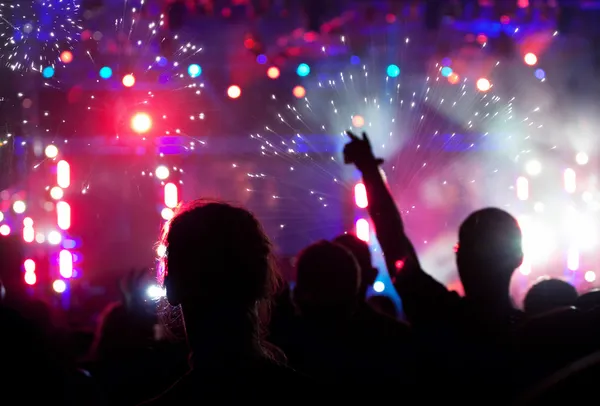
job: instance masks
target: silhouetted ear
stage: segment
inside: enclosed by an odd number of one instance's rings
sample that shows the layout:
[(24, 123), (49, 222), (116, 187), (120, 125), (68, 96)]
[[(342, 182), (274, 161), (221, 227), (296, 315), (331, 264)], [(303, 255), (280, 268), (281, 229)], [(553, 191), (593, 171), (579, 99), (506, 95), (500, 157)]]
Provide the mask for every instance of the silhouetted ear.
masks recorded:
[(164, 283), (166, 290), (167, 299), (170, 305), (174, 306), (178, 306), (180, 303), (180, 298), (176, 287), (172, 277), (169, 277), (168, 272), (164, 278)]

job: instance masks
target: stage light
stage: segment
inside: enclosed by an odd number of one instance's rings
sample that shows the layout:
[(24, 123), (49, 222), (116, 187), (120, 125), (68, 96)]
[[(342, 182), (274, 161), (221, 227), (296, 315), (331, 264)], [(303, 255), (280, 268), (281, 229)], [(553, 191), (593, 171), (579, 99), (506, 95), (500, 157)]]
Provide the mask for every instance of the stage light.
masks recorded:
[(58, 227), (63, 230), (69, 230), (71, 223), (71, 207), (67, 202), (61, 201), (56, 204), (57, 222)]
[(54, 68), (50, 67), (46, 67), (42, 70), (42, 74), (44, 78), (48, 79), (53, 77), (55, 73), (55, 72)]
[(580, 262), (579, 251), (577, 247), (573, 246), (570, 246), (567, 252), (567, 268), (572, 271), (577, 271), (579, 268)]
[(36, 269), (36, 264), (34, 260), (30, 259), (26, 259), (24, 262), (24, 269), (26, 273), (34, 273)]
[(58, 148), (55, 145), (51, 144), (47, 146), (46, 145), (45, 151), (44, 151), (47, 158), (53, 159), (56, 158), (59, 152)]
[(153, 300), (157, 300), (166, 295), (166, 290), (156, 285), (152, 285), (147, 288), (146, 293), (149, 298)]
[(166, 253), (166, 246), (163, 244), (159, 244), (156, 249), (156, 253), (158, 258), (163, 258)]
[(1, 223), (4, 219), (4, 215), (0, 210), (0, 221)]
[(486, 92), (491, 88), (491, 84), (489, 80), (485, 78), (479, 78), (476, 85), (478, 90), (482, 92)]
[(135, 78), (133, 74), (128, 74), (124, 76), (122, 80), (122, 84), (126, 87), (130, 87), (134, 86), (135, 82), (136, 82)]
[(0, 235), (5, 236), (11, 235), (10, 234), (11, 230), (9, 226), (5, 224), (0, 226)]
[(229, 98), (235, 99), (239, 98), (241, 94), (241, 90), (239, 86), (235, 85), (231, 85), (227, 90), (227, 94)]
[(58, 245), (62, 241), (62, 237), (60, 233), (57, 231), (52, 231), (48, 233), (47, 240), (49, 244), (54, 245)]
[(168, 221), (172, 219), (174, 215), (174, 213), (172, 209), (168, 208), (163, 208), (161, 211), (161, 218), (162, 216), (163, 220)]
[(566, 192), (570, 194), (575, 193), (577, 188), (576, 176), (576, 172), (572, 169), (571, 168), (567, 168), (564, 172), (563, 179), (564, 177), (564, 187)]
[(529, 183), (527, 178), (523, 177), (519, 177), (518, 179), (517, 177), (516, 187), (516, 191), (518, 199), (523, 201), (528, 200), (529, 196)]
[(54, 281), (52, 286), (54, 291), (57, 293), (64, 293), (66, 290), (66, 283), (62, 280), (59, 279)]
[(355, 200), (356, 206), (362, 209), (369, 207), (368, 206), (368, 200), (365, 185), (361, 182), (356, 184), (354, 190)]
[(18, 200), (14, 202), (12, 206), (13, 211), (17, 214), (21, 214), (25, 212), (26, 208), (26, 204), (22, 201), (20, 200)]
[(24, 276), (24, 280), (26, 284), (31, 285), (35, 285), (37, 281), (37, 277), (35, 273), (32, 273), (26, 272)]
[(23, 226), (26, 227), (33, 227), (34, 222), (33, 221), (30, 217), (27, 217), (23, 219)]
[(271, 79), (275, 79), (279, 78), (280, 74), (280, 71), (278, 67), (272, 66), (267, 69), (267, 76)]
[(101, 78), (106, 80), (112, 77), (113, 72), (111, 68), (106, 66), (100, 69), (99, 74)]
[(441, 75), (444, 77), (449, 77), (453, 72), (452, 68), (446, 66), (441, 69)]
[(542, 165), (539, 161), (535, 160), (531, 160), (526, 163), (525, 167), (525, 171), (531, 176), (536, 176), (540, 174), (542, 170)]
[(532, 66), (536, 64), (538, 60), (537, 56), (535, 54), (531, 53), (527, 53), (524, 57), (524, 61), (527, 65)]
[(59, 200), (63, 198), (64, 194), (63, 188), (56, 186), (52, 188), (51, 187), (50, 194), (51, 198), (55, 200)]
[(147, 133), (152, 127), (152, 119), (148, 114), (144, 113), (136, 113), (131, 119), (130, 126), (132, 130), (136, 133), (140, 134)]
[(300, 63), (302, 64), (299, 64), (296, 71), (298, 76), (305, 77), (309, 75), (311, 70), (309, 65), (305, 63)]
[(190, 77), (194, 78), (199, 77), (202, 73), (202, 68), (197, 64), (191, 64), (188, 68), (188, 73)]
[(159, 165), (155, 170), (155, 174), (156, 178), (160, 180), (164, 180), (168, 178), (170, 174), (169, 168), (163, 165)]
[(295, 86), (293, 89), (293, 95), (297, 98), (304, 98), (306, 95), (306, 91), (304, 87), (302, 86)]
[(370, 226), (368, 220), (364, 219), (365, 218), (361, 218), (357, 220), (355, 225), (356, 231), (355, 233), (358, 238), (368, 243), (370, 238)]
[(575, 158), (578, 165), (586, 165), (589, 161), (589, 157), (585, 152), (581, 152), (577, 154)]
[(364, 118), (363, 117), (359, 115), (356, 115), (352, 117), (352, 125), (357, 128), (360, 128), (364, 126), (365, 122)]
[(62, 160), (57, 163), (57, 185), (64, 189), (70, 187), (70, 166), (68, 162), (64, 160)]
[(449, 83), (454, 85), (458, 83), (460, 79), (460, 76), (457, 74), (453, 72), (447, 78)]
[(386, 71), (387, 72), (387, 76), (390, 77), (394, 78), (399, 76), (400, 74), (400, 69), (397, 65), (393, 64), (389, 64)]
[(351, 64), (356, 65), (360, 64), (361, 60), (360, 62), (360, 57), (353, 55), (355, 56), (351, 56), (350, 60)]
[(28, 243), (32, 243), (34, 241), (35, 237), (35, 233), (33, 227), (29, 227), (25, 226), (23, 229), (22, 237), (23, 237), (24, 242)]
[(177, 186), (173, 183), (167, 183), (164, 187), (164, 202), (167, 207), (171, 209), (175, 208), (177, 206), (178, 202), (178, 191)]
[(593, 271), (586, 271), (584, 275), (584, 278), (587, 282), (592, 283), (596, 280), (596, 273)]
[(380, 293), (384, 291), (385, 289), (385, 285), (384, 283), (380, 281), (376, 281), (373, 285), (373, 290), (378, 293)]
[(63, 51), (60, 55), (60, 59), (62, 63), (68, 64), (73, 61), (73, 53), (67, 50), (65, 51)]
[(59, 272), (62, 277), (67, 279), (73, 277), (73, 256), (71, 252), (63, 249), (59, 254)]

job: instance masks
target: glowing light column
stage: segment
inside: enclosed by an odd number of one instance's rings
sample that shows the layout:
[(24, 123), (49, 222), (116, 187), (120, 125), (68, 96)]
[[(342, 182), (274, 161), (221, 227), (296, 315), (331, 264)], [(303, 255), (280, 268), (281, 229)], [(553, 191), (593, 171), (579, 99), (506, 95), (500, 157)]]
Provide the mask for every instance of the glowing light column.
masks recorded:
[[(58, 279), (53, 282), (53, 288), (57, 293), (61, 293), (65, 292), (67, 285), (63, 279), (69, 279), (73, 277), (73, 255), (68, 249), (61, 249), (58, 256), (58, 262), (59, 274), (62, 279)], [(56, 206), (57, 224), (58, 228), (66, 232), (71, 228), (71, 207), (69, 203), (64, 200), (64, 193), (63, 199), (57, 202)], [(57, 163), (57, 186), (64, 191), (70, 186), (71, 174), (70, 164), (66, 160), (62, 160)]]

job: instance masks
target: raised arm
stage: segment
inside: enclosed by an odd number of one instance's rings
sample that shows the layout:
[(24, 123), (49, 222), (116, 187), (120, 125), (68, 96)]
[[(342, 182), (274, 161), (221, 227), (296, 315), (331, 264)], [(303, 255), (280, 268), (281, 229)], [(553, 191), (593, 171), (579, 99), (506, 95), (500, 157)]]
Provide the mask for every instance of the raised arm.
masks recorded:
[(388, 270), (393, 281), (396, 290), (402, 299), (405, 312), (412, 324), (426, 324), (431, 321), (444, 319), (456, 304), (460, 297), (453, 292), (449, 292), (444, 286), (422, 270), (414, 247), (406, 234), (400, 213), (379, 169), (384, 160), (375, 157), (367, 135), (363, 133), (362, 138), (348, 131), (351, 141), (344, 147), (344, 156), (345, 162), (354, 164), (362, 174), (368, 200), (367, 209), (375, 227), (376, 235), (382, 249)]
[(383, 163), (382, 159), (375, 158), (370, 142), (365, 132), (361, 138), (350, 132), (346, 132), (352, 141), (344, 147), (344, 156), (345, 162), (354, 164), (362, 175), (368, 198), (367, 210), (374, 224), (377, 238), (384, 254), (387, 266), (391, 276), (395, 276), (399, 268), (409, 267), (419, 267), (418, 259), (414, 247), (405, 233), (404, 226), (400, 213), (380, 171), (379, 166)]

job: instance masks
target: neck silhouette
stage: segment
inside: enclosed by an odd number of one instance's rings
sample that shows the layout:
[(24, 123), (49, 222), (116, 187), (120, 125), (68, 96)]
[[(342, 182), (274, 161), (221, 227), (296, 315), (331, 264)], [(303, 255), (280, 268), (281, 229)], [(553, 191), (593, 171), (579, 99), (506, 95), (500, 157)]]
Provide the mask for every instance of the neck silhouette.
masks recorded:
[(181, 305), (184, 317), (188, 343), (192, 352), (191, 359), (193, 368), (220, 368), (235, 365), (241, 365), (260, 360), (264, 355), (260, 344), (258, 316), (257, 310), (225, 305), (219, 306), (213, 303), (212, 306), (203, 309), (199, 307)]

